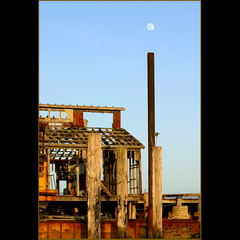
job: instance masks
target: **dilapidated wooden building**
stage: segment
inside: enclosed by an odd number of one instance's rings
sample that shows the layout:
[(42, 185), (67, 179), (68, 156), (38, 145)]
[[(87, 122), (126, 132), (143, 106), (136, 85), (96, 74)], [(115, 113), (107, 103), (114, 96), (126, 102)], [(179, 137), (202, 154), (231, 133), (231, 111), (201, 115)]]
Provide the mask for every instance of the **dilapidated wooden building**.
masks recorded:
[[(81, 207), (76, 207), (80, 213), (86, 214), (87, 210), (87, 196), (88, 192), (87, 185), (87, 176), (88, 168), (87, 163), (88, 135), (91, 133), (97, 133), (101, 135), (101, 188), (102, 215), (107, 214), (113, 218), (116, 218), (117, 212), (117, 155), (117, 149), (122, 148), (126, 149), (127, 155), (127, 178), (128, 194), (127, 199), (128, 203), (135, 204), (142, 199), (141, 155), (141, 149), (144, 149), (144, 145), (121, 126), (121, 112), (126, 108), (82, 106), (62, 105), (39, 104), (39, 113), (46, 111), (45, 116), (40, 115), (39, 120), (39, 182), (46, 184), (39, 184), (39, 198), (40, 202), (47, 202), (56, 207), (58, 207), (57, 201), (66, 206), (66, 202), (72, 202), (70, 205), (80, 206), (78, 202), (82, 202)], [(103, 113), (109, 113), (113, 114), (113, 123), (109, 128), (93, 127), (87, 127), (87, 121), (83, 116), (84, 112)], [(67, 181), (66, 187), (62, 195), (60, 192), (60, 181)], [(50, 174), (50, 168), (55, 169), (56, 176)], [(110, 202), (105, 206), (109, 209), (104, 209), (104, 202)], [(41, 182), (45, 175), (46, 180)], [(45, 168), (45, 174), (43, 173)]]

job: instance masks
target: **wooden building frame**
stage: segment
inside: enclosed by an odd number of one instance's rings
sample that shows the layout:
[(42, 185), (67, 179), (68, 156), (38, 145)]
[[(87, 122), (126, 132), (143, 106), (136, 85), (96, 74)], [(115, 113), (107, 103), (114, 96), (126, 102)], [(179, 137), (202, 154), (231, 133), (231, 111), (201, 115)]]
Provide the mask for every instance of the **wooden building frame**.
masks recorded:
[[(87, 155), (87, 137), (89, 133), (100, 133), (102, 138), (102, 169), (103, 179), (101, 183), (103, 191), (109, 196), (116, 196), (116, 159), (117, 148), (126, 148), (128, 160), (128, 194), (138, 200), (142, 199), (141, 159), (141, 149), (145, 148), (143, 144), (139, 141), (121, 126), (120, 111), (126, 110), (125, 108), (82, 106), (54, 105), (47, 105), (39, 104), (39, 110), (44, 111), (48, 111), (48, 116), (44, 118), (39, 117), (39, 155), (48, 159), (48, 175), (50, 175), (50, 164), (55, 164), (57, 198), (59, 195), (59, 180), (67, 180), (68, 196), (76, 196), (76, 187), (73, 170), (76, 165), (76, 153), (78, 153), (80, 167), (82, 166), (86, 170), (80, 176), (80, 188), (87, 191), (86, 187)], [(83, 126), (83, 112), (92, 112), (113, 113), (113, 123), (112, 128), (90, 127)], [(51, 117), (51, 111), (59, 111), (59, 118)], [(62, 120), (61, 113), (65, 111), (70, 117)], [(79, 116), (75, 113), (80, 111)], [(47, 185), (49, 190), (50, 184)]]

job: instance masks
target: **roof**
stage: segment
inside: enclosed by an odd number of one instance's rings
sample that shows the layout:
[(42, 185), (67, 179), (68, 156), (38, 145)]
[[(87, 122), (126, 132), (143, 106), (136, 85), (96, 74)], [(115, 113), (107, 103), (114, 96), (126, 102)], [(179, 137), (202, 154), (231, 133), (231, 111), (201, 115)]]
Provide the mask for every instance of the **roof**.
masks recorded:
[[(116, 149), (121, 147), (131, 149), (136, 149), (145, 148), (145, 146), (140, 142), (126, 130), (122, 128), (117, 129), (115, 128), (100, 128), (90, 127), (86, 128), (80, 127), (70, 127), (54, 125), (45, 127), (44, 142), (44, 147), (63, 149), (64, 148), (77, 148), (82, 149), (87, 148), (87, 135), (90, 133), (100, 133), (102, 137), (102, 149)], [(42, 136), (39, 141), (39, 145), (42, 146)], [(41, 132), (41, 136), (43, 135)]]

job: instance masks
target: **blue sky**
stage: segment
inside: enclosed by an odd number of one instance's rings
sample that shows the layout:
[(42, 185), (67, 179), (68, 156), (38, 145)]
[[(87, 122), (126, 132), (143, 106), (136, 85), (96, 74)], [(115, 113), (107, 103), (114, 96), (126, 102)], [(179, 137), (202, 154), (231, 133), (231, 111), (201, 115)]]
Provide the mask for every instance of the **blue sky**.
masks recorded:
[[(126, 111), (122, 112), (122, 126), (146, 146), (142, 153), (142, 172), (143, 190), (148, 191), (148, 177), (147, 104), (147, 52), (154, 52), (155, 58), (155, 130), (160, 133), (157, 144), (163, 148), (163, 193), (177, 193), (200, 192), (200, 2), (196, 1), (151, 1), (102, 1), (39, 1), (39, 103), (125, 107)], [(88, 125), (93, 126), (111, 127), (112, 121), (112, 114), (101, 114), (85, 113), (84, 118), (89, 120)], [(148, 23), (154, 23), (154, 30), (150, 32), (147, 28)]]

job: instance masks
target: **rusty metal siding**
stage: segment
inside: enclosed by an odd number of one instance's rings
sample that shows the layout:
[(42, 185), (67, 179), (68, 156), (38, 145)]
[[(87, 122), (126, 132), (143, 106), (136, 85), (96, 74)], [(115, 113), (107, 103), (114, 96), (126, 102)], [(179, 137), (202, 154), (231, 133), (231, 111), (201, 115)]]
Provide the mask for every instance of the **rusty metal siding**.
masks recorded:
[[(52, 221), (50, 220), (46, 222), (39, 222), (39, 239), (82, 239), (87, 238), (87, 222), (85, 221), (80, 222), (76, 221), (61, 221), (63, 220), (56, 221)], [(192, 235), (199, 232), (199, 225), (198, 220), (173, 220), (163, 219), (162, 224), (163, 222), (163, 232), (165, 229), (165, 232), (170, 229), (174, 232), (178, 232), (184, 228), (188, 229)], [(132, 220), (128, 220), (127, 231), (127, 238), (146, 238), (147, 228), (147, 223), (144, 219), (139, 222)], [(117, 238), (117, 221), (101, 221), (101, 238), (104, 239)], [(179, 236), (176, 237), (179, 238)]]
[(50, 220), (46, 222), (39, 222), (39, 239), (76, 239), (87, 238), (87, 224), (86, 222), (68, 221), (52, 221)]

